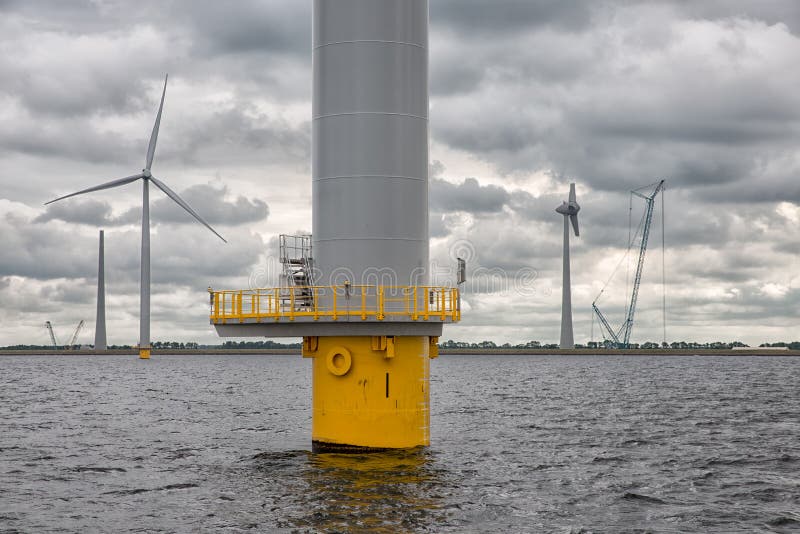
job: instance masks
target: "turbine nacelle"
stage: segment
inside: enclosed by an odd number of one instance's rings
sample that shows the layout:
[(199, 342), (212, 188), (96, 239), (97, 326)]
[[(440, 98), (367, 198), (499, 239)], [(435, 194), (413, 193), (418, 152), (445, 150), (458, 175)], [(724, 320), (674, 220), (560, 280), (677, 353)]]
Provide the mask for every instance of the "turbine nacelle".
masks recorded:
[(577, 215), (580, 210), (580, 205), (577, 203), (576, 198), (575, 183), (570, 184), (569, 201), (563, 201), (562, 204), (555, 209), (556, 212), (569, 218), (573, 228), (575, 236), (579, 236), (579, 228)]
[(576, 203), (570, 203), (563, 201), (561, 205), (557, 207), (555, 211), (563, 215), (577, 215), (578, 211), (580, 210), (580, 206)]

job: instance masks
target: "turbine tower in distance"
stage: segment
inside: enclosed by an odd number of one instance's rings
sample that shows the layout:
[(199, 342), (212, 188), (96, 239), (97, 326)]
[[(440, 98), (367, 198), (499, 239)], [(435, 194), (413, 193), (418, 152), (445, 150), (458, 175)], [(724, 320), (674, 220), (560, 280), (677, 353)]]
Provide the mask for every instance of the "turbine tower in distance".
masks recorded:
[(580, 235), (577, 215), (580, 209), (576, 199), (575, 183), (570, 183), (569, 201), (564, 201), (555, 211), (564, 216), (562, 295), (562, 314), (560, 340), (560, 349), (574, 349), (574, 341), (572, 320), (570, 266), (569, 241), (569, 227), (571, 222), (576, 237)]
[(107, 347), (105, 312), (105, 295), (104, 272), (104, 230), (99, 230), (99, 249), (97, 297), (97, 305), (96, 318), (94, 347), (96, 351), (105, 351)]
[(82, 194), (121, 186), (141, 179), (143, 186), (140, 279), (140, 322), (139, 355), (141, 359), (149, 359), (151, 346), (150, 341), (150, 245), (149, 210), (149, 186), (151, 182), (160, 190), (226, 243), (226, 240), (195, 212), (192, 208), (164, 183), (151, 174), (151, 170), (161, 119), (167, 83), (167, 77), (165, 77), (164, 87), (154, 126), (151, 135), (146, 156), (146, 163), (141, 172), (134, 175), (119, 179), (63, 196), (46, 203), (46, 205), (67, 198)]

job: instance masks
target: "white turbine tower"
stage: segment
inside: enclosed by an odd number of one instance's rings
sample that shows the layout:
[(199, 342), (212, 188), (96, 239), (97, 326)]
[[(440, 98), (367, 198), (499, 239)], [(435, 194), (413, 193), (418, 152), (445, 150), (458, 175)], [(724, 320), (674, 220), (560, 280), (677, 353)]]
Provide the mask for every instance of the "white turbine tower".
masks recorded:
[(105, 293), (104, 270), (104, 231), (100, 229), (99, 233), (98, 274), (97, 297), (97, 304), (94, 348), (97, 351), (105, 351), (107, 347), (105, 312)]
[(150, 241), (149, 214), (149, 183), (151, 182), (181, 207), (225, 242), (227, 241), (218, 233), (169, 187), (151, 174), (151, 170), (159, 129), (167, 83), (166, 76), (164, 87), (154, 126), (151, 134), (146, 157), (146, 164), (142, 172), (131, 176), (119, 179), (63, 196), (46, 203), (46, 205), (60, 200), (82, 194), (121, 186), (141, 179), (143, 184), (142, 217), (141, 260), (140, 271), (140, 322), (139, 355), (141, 359), (148, 359), (150, 355)]
[(580, 209), (576, 199), (575, 183), (570, 183), (569, 201), (564, 201), (555, 211), (564, 216), (563, 259), (562, 298), (562, 318), (561, 322), (560, 349), (570, 349), (574, 348), (571, 301), (570, 261), (569, 248), (569, 226), (571, 222), (575, 235), (579, 237), (579, 228), (577, 215)]

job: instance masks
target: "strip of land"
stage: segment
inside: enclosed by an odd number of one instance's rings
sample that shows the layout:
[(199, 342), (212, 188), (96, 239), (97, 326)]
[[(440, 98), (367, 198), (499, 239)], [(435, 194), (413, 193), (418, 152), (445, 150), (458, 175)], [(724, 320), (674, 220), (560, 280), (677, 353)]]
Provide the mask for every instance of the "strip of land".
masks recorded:
[[(643, 356), (653, 355), (674, 356), (800, 356), (800, 350), (777, 350), (773, 348), (755, 348), (725, 349), (632, 349), (628, 350), (614, 349), (567, 349), (513, 348), (497, 348), (493, 349), (479, 348), (440, 349), (440, 355), (530, 355), (534, 356), (547, 355), (601, 356), (606, 355)], [(299, 355), (300, 348), (272, 349), (205, 348), (195, 349), (164, 349), (152, 349), (152, 355)], [(35, 356), (49, 355), (56, 356), (103, 355), (138, 355), (138, 349), (113, 349), (102, 351), (90, 349), (60, 350), (10, 350), (0, 349), (0, 356), (20, 356), (24, 355)]]

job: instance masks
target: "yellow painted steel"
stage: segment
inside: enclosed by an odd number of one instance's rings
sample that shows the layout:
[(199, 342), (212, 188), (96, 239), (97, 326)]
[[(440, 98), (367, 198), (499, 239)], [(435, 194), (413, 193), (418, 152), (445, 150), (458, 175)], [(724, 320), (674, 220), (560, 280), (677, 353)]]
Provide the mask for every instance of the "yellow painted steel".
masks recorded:
[[(209, 288), (211, 307), (210, 319), (213, 324), (224, 324), (237, 322), (270, 320), (278, 322), (282, 320), (293, 321), (297, 318), (308, 318), (317, 321), (321, 319), (334, 321), (349, 318), (359, 318), (363, 321), (405, 320), (439, 322), (456, 322), (460, 320), (459, 293), (457, 288), (424, 286), (376, 286), (347, 284), (338, 286), (305, 286), (216, 291)], [(360, 294), (358, 298), (350, 299), (350, 294)], [(400, 296), (388, 298), (387, 294)]]
[(150, 359), (151, 348), (149, 347), (145, 347), (147, 348), (140, 348), (139, 351), (139, 358), (142, 359)]
[(429, 355), (431, 359), (436, 359), (439, 355), (439, 351), (438, 344), (439, 338), (433, 336), (429, 338)]
[(313, 358), (313, 406), (312, 439), (316, 450), (407, 448), (430, 445), (429, 360), (430, 338), (425, 336), (339, 336), (304, 340), (304, 356)]

